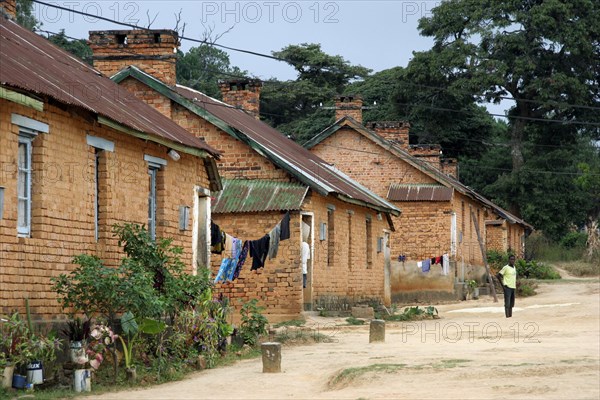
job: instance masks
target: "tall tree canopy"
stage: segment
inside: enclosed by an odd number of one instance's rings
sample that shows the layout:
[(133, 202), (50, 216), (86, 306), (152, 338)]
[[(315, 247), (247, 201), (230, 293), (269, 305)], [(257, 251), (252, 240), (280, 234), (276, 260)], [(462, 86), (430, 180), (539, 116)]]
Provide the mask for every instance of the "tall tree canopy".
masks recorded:
[(219, 80), (233, 79), (242, 77), (249, 74), (235, 66), (231, 66), (228, 54), (222, 50), (210, 45), (202, 45), (191, 49), (186, 53), (179, 51), (177, 65), (177, 79), (178, 83), (191, 87), (204, 93), (212, 97), (220, 98), (221, 96), (218, 84)]
[[(466, 107), (473, 107), (475, 101), (499, 102), (508, 98), (515, 103), (510, 110), (507, 136), (496, 136), (507, 147), (497, 146), (489, 151), (493, 155), (504, 154), (505, 158), (490, 181), (482, 183), (484, 193), (493, 194), (494, 199), (553, 236), (559, 236), (567, 230), (570, 223), (580, 223), (582, 211), (573, 206), (587, 195), (572, 181), (576, 173), (576, 155), (590, 146), (589, 137), (599, 137), (600, 125), (600, 2), (592, 0), (508, 0), (491, 2), (484, 0), (449, 0), (434, 8), (431, 15), (420, 20), (419, 27), (423, 35), (433, 37), (434, 45), (431, 50), (417, 54), (407, 68), (411, 84), (421, 84), (423, 99), (416, 103), (424, 107), (462, 110)], [(482, 157), (475, 167), (486, 167), (487, 158)], [(458, 125), (461, 121), (460, 114), (450, 118)], [(407, 98), (400, 90), (397, 99)], [(419, 123), (428, 123), (421, 118)]]
[(350, 82), (364, 78), (370, 73), (370, 69), (352, 64), (339, 55), (329, 55), (323, 52), (319, 44), (305, 44), (291, 45), (273, 53), (274, 56), (284, 59), (298, 72), (297, 80), (283, 81), (273, 79), (266, 81), (261, 96), (261, 113), (274, 127), (302, 142), (311, 137), (332, 122), (333, 112), (320, 107), (324, 105), (330, 105), (336, 94), (341, 94)]

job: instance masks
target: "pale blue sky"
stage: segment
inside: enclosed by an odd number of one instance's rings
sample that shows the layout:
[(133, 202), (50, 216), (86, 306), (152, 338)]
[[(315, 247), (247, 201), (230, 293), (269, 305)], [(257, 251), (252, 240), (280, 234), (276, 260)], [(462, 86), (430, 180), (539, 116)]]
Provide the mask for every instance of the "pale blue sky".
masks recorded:
[[(214, 34), (220, 34), (232, 28), (220, 38), (217, 43), (228, 46), (267, 54), (291, 44), (310, 43), (320, 43), (325, 53), (341, 55), (353, 64), (360, 64), (376, 72), (396, 66), (406, 66), (415, 51), (428, 50), (432, 44), (432, 39), (419, 36), (417, 27), (419, 18), (428, 15), (440, 1), (318, 1), (314, 0), (218, 1), (120, 1), (112, 0), (78, 1), (54, 1), (53, 3), (64, 7), (144, 26), (157, 15), (151, 27), (158, 29), (175, 27), (175, 14), (181, 10), (181, 21), (186, 23), (185, 36), (200, 39), (205, 29), (213, 29)], [(64, 29), (67, 35), (86, 39), (88, 30), (127, 29), (110, 23), (36, 4), (35, 15), (43, 24), (42, 29), (53, 31)], [(295, 71), (286, 63), (228, 50), (231, 63), (263, 79), (274, 77), (282, 80), (295, 78)], [(183, 40), (182, 50), (187, 51), (194, 43)], [(502, 114), (503, 107), (495, 106), (489, 111)]]

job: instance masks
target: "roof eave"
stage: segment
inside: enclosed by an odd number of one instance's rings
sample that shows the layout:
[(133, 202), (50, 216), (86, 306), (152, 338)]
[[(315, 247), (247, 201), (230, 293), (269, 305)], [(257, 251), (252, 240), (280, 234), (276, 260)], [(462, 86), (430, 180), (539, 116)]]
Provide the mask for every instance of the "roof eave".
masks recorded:
[(160, 144), (180, 152), (196, 156), (202, 158), (212, 158), (212, 156), (204, 150), (174, 142), (135, 130), (102, 115), (97, 116), (98, 123), (109, 127), (137, 138), (150, 141), (155, 143)]

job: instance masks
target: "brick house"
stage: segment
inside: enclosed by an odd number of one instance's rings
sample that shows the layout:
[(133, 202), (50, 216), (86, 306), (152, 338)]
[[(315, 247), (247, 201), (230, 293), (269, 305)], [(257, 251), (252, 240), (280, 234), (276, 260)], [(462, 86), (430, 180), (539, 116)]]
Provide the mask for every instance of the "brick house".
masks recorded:
[(1, 3), (0, 17), (0, 313), (25, 312), (25, 299), (29, 297), (32, 315), (37, 319), (50, 320), (62, 313), (51, 286), (51, 278), (74, 270), (73, 256), (84, 253), (97, 255), (109, 265), (117, 265), (123, 254), (111, 232), (112, 225), (123, 221), (145, 224), (153, 235), (174, 238), (174, 243), (184, 248), (183, 258), (192, 273), (197, 260), (207, 260), (209, 252), (209, 235), (210, 193), (221, 189), (222, 185), (215, 162), (219, 152), (78, 59), (14, 22), (14, 1)]
[[(469, 279), (482, 279), (485, 274), (482, 256), (475, 227), (476, 223), (486, 248), (502, 251), (512, 250), (522, 257), (525, 234), (533, 229), (530, 225), (504, 210), (458, 181), (458, 167), (455, 159), (440, 159), (441, 149), (439, 145), (409, 145), (409, 125), (402, 122), (376, 122), (362, 125), (362, 99), (357, 96), (339, 96), (336, 101), (336, 122), (306, 143), (305, 147), (368, 187), (376, 193), (402, 208), (402, 215), (394, 217), (394, 225), (403, 227), (392, 234), (393, 261), (392, 274), (392, 298), (403, 301), (454, 297), (454, 284)], [(446, 276), (441, 266), (435, 265), (427, 274), (418, 269), (418, 262), (440, 256), (448, 254), (451, 267)]]
[[(266, 308), (265, 312), (271, 321), (297, 317), (302, 310), (320, 307), (331, 309), (347, 309), (351, 304), (373, 300), (390, 304), (389, 269), (390, 265), (389, 236), (393, 228), (391, 216), (401, 214), (399, 209), (335, 169), (319, 158), (258, 119), (261, 83), (252, 79), (221, 83), (224, 102), (216, 100), (190, 88), (176, 84), (174, 50), (178, 43), (177, 32), (165, 30), (125, 31), (90, 31), (90, 39), (95, 67), (146, 102), (224, 154), (218, 161), (219, 170), (224, 178), (224, 190), (216, 195), (212, 210), (212, 218), (226, 233), (243, 240), (256, 240), (267, 234), (288, 211), (291, 216), (291, 239), (280, 243), (279, 253), (276, 258), (267, 261), (264, 268), (252, 271), (245, 267), (237, 280), (217, 285), (218, 290), (231, 298), (233, 306), (257, 297)], [(309, 261), (307, 287), (303, 289), (300, 250), (302, 239), (310, 245), (312, 255)], [(211, 259), (212, 273), (216, 273), (222, 257), (213, 255)]]

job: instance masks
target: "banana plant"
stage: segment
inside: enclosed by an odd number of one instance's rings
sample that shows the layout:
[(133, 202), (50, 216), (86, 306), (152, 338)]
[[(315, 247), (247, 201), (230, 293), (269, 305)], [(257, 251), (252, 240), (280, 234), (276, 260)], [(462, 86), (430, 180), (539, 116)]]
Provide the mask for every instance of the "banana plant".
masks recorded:
[(128, 310), (121, 318), (121, 327), (128, 340), (124, 340), (123, 335), (119, 336), (123, 349), (126, 369), (131, 369), (133, 366), (133, 354), (134, 348), (139, 340), (142, 333), (145, 334), (155, 335), (164, 331), (167, 326), (164, 322), (147, 318), (142, 319), (139, 323), (136, 320), (134, 315)]

